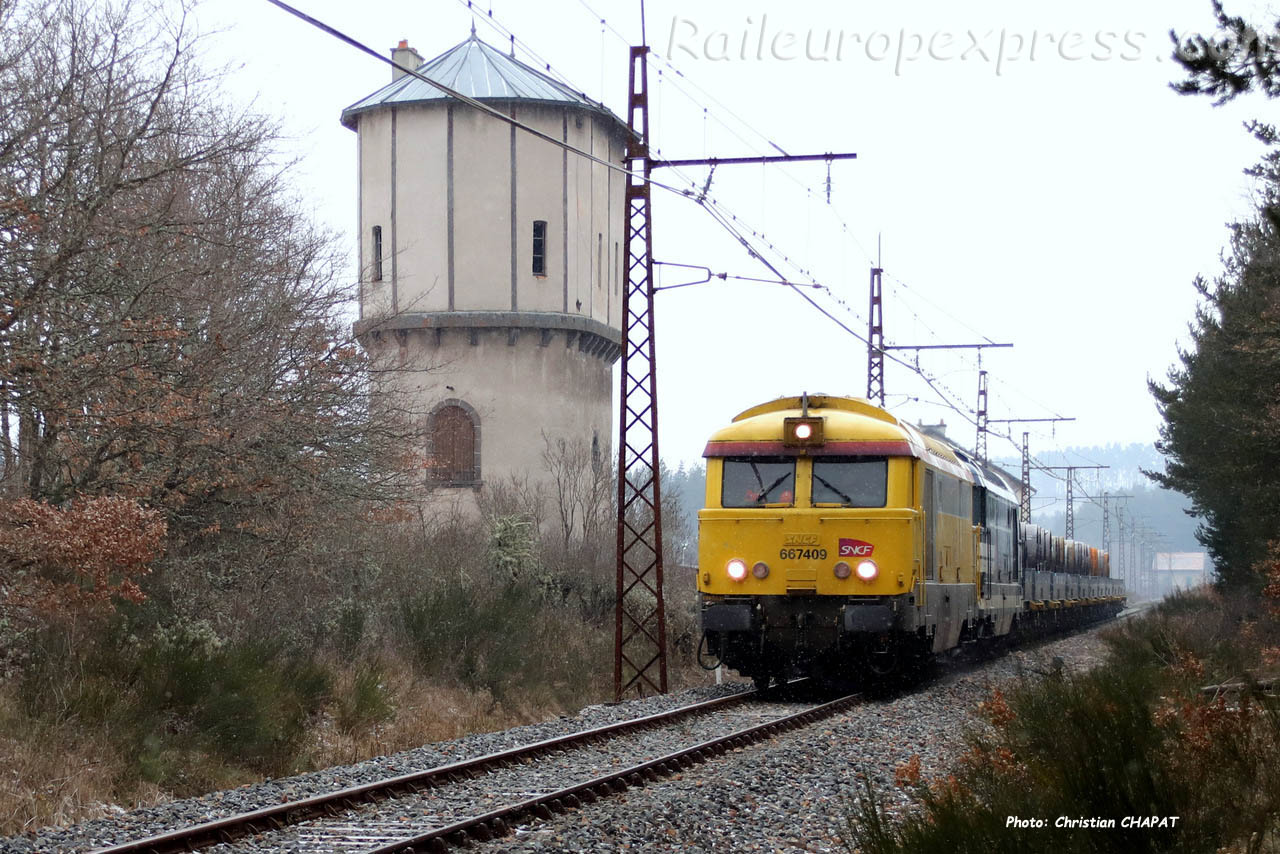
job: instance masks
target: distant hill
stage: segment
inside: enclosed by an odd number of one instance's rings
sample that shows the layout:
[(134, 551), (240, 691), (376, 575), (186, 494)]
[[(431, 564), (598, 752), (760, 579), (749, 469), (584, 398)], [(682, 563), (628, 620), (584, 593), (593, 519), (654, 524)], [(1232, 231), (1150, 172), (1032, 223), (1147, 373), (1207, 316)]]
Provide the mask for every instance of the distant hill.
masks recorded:
[[(1090, 492), (1121, 492), (1136, 484), (1149, 483), (1140, 470), (1163, 470), (1163, 459), (1151, 443), (1134, 443), (1125, 445), (1113, 444), (1102, 446), (1073, 447), (1060, 451), (1050, 451), (1034, 454), (1035, 461), (1048, 466), (1083, 465), (1104, 465), (1110, 467), (1100, 471), (1080, 471), (1077, 476), (1077, 483), (1088, 488)], [(1053, 475), (1041, 472), (1033, 473), (1032, 484), (1038, 492), (1053, 491)], [(996, 458), (997, 462), (1016, 474), (1020, 472), (1021, 458), (1004, 455)], [(1061, 477), (1064, 473), (1054, 473)]]

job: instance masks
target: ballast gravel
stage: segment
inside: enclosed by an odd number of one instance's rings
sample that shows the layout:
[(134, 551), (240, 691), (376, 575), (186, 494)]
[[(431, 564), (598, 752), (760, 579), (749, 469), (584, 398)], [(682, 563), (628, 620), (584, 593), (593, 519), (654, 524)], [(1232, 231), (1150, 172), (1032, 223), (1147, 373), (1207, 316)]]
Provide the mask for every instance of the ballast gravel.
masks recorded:
[[(360, 852), (375, 847), (375, 837), (391, 842), (409, 838), (504, 807), (628, 768), (641, 761), (658, 758), (678, 749), (691, 747), (750, 726), (802, 712), (812, 707), (811, 703), (752, 702), (748, 705), (710, 711), (635, 732), (621, 734), (602, 742), (565, 747), (529, 763), (517, 763), (470, 779), (381, 802), (364, 804), (339, 816), (337, 822), (327, 816), (271, 834), (271, 850), (309, 852)], [(208, 849), (211, 854), (257, 854), (265, 849), (256, 839), (249, 838)]]
[(841, 836), (851, 800), (862, 790), (860, 775), (865, 773), (892, 812), (905, 806), (909, 799), (895, 783), (897, 769), (917, 755), (924, 778), (942, 774), (965, 747), (962, 734), (979, 707), (999, 684), (1023, 674), (1087, 670), (1103, 662), (1103, 646), (1095, 630), (1028, 650), (1020, 650), (970, 670), (959, 670), (894, 699), (868, 702), (818, 723), (730, 753), (656, 784), (635, 788), (586, 809), (518, 828), (515, 835), (486, 845), (486, 853), (543, 852), (679, 851), (684, 852), (847, 852)]
[(663, 696), (657, 696), (620, 703), (589, 706), (572, 715), (502, 731), (473, 735), (351, 764), (217, 792), (131, 811), (65, 828), (46, 828), (27, 835), (0, 839), (0, 854), (79, 854), (98, 848), (161, 834), (176, 829), (287, 802), (370, 783), (390, 777), (428, 769), (622, 721), (652, 715), (697, 702), (748, 691), (750, 683), (728, 682), (722, 685), (704, 686)]
[[(871, 700), (816, 724), (732, 752), (669, 777), (551, 819), (520, 826), (514, 835), (478, 847), (491, 852), (728, 851), (845, 851), (841, 835), (849, 801), (858, 792), (860, 774), (865, 773), (882, 796), (901, 807), (907, 798), (894, 784), (896, 769), (918, 755), (923, 776), (939, 775), (964, 748), (962, 735), (978, 706), (998, 683), (1025, 673), (1088, 669), (1103, 660), (1103, 646), (1094, 630), (952, 672), (889, 700)], [(0, 854), (62, 854), (80, 852), (163, 833), (180, 827), (403, 774), (746, 690), (744, 683), (730, 683), (612, 705), (591, 706), (572, 717), (439, 743), (389, 756), (129, 812), (67, 828), (49, 828), (24, 836), (0, 839)]]

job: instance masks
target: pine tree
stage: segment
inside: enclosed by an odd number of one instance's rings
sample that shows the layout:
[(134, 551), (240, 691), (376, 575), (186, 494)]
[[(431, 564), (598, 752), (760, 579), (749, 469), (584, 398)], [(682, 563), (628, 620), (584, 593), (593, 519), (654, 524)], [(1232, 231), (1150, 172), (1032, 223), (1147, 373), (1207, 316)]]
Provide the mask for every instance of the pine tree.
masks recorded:
[[(1191, 326), (1192, 346), (1179, 354), (1181, 365), (1170, 370), (1168, 386), (1153, 381), (1149, 385), (1165, 421), (1157, 448), (1167, 457), (1164, 473), (1147, 473), (1163, 486), (1183, 492), (1192, 499), (1192, 513), (1203, 520), (1197, 535), (1214, 559), (1221, 580), (1226, 586), (1258, 587), (1267, 575), (1268, 560), (1274, 562), (1280, 537), (1280, 137), (1271, 125), (1256, 123), (1250, 129), (1270, 150), (1261, 163), (1247, 172), (1259, 182), (1258, 213), (1249, 221), (1233, 224), (1230, 252), (1224, 273), (1211, 283), (1201, 278), (1194, 283), (1203, 299)], [(1253, 90), (1272, 98), (1280, 96), (1280, 20), (1266, 30), (1226, 11), (1220, 0), (1211, 3), (1218, 30), (1214, 35), (1170, 33), (1176, 47), (1174, 58), (1189, 74), (1172, 88), (1184, 95), (1210, 95), (1220, 105)]]
[(1250, 172), (1262, 186), (1256, 218), (1233, 225), (1231, 249), (1224, 273), (1212, 282), (1197, 278), (1195, 286), (1204, 299), (1191, 326), (1192, 346), (1180, 354), (1180, 365), (1170, 371), (1168, 384), (1149, 383), (1164, 420), (1158, 449), (1167, 457), (1164, 473), (1148, 473), (1164, 487), (1180, 491), (1192, 498), (1193, 512), (1203, 520), (1197, 536), (1212, 555), (1222, 581), (1229, 586), (1255, 586), (1260, 580), (1259, 563), (1266, 554), (1268, 541), (1280, 539), (1280, 155), (1274, 130), (1259, 124), (1254, 132), (1273, 148), (1265, 160)]

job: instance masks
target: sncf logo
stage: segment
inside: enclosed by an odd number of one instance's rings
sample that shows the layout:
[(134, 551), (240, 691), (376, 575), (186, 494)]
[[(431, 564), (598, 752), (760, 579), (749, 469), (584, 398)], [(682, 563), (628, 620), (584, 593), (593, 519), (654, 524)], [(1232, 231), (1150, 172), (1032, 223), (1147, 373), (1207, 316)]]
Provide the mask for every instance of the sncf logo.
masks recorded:
[(874, 545), (861, 540), (845, 538), (839, 538), (839, 555), (842, 557), (868, 557), (872, 555), (874, 550)]

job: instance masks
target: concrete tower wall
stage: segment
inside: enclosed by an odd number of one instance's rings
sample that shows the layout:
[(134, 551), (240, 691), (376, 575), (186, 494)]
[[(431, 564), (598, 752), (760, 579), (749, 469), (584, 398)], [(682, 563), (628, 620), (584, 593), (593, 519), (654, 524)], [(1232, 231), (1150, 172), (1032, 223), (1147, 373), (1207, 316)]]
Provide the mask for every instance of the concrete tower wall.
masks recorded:
[[(360, 174), (360, 267), (364, 274), (361, 303), (362, 319), (391, 314), (449, 311), (553, 311), (588, 317), (620, 329), (625, 247), (623, 219), (624, 178), (619, 172), (567, 152), (464, 105), (441, 103), (395, 107), (363, 113), (358, 118)], [(624, 143), (616, 123), (585, 110), (513, 102), (501, 108), (510, 116), (609, 162), (621, 164)], [(533, 221), (547, 222), (545, 275), (534, 275), (532, 263)], [(374, 227), (382, 228), (382, 279), (375, 279)]]
[[(414, 394), (416, 407), (426, 415), (436, 407), (460, 402), (473, 410), (477, 422), (479, 451), (477, 462), (479, 482), (494, 484), (513, 474), (541, 478), (547, 439), (565, 438), (597, 451), (610, 465), (612, 380), (605, 352), (591, 351), (589, 346), (606, 347), (595, 336), (564, 330), (549, 333), (538, 328), (468, 327), (375, 333), (368, 346), (375, 358), (431, 366), (427, 373), (406, 375), (402, 384)], [(468, 491), (480, 483), (456, 484)]]
[[(444, 100), (366, 110), (355, 117), (359, 138), (360, 338), (373, 357), (428, 369), (406, 372), (399, 381), (428, 420), (443, 406), (462, 406), (476, 424), (478, 480), (437, 484), (436, 499), (474, 507), (474, 488), (515, 475), (542, 476), (545, 437), (571, 440), (610, 458), (612, 366), (619, 353), (625, 246), (624, 176), (527, 134), (463, 104)], [(608, 161), (622, 163), (626, 132), (613, 117), (578, 106), (511, 100), (493, 105), (522, 122)], [(545, 271), (539, 276), (533, 269), (533, 222), (546, 222)], [(375, 226), (381, 230), (381, 279), (375, 249)]]

